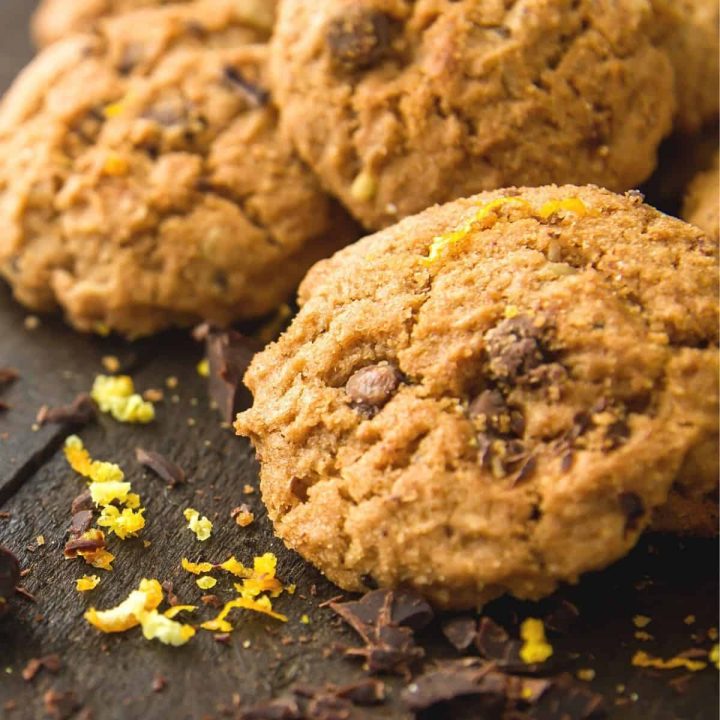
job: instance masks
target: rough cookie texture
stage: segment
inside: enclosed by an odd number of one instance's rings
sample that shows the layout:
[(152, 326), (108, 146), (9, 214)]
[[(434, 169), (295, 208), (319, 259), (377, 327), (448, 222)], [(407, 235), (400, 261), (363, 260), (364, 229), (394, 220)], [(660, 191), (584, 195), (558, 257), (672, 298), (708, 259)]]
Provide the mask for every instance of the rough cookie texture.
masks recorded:
[(622, 196), (591, 187), (552, 187), (498, 191), (435, 207), (365, 239), (315, 266), (302, 286), (303, 307), (286, 333), (254, 360), (244, 380), (254, 394), (254, 407), (238, 416), (236, 430), (252, 439), (260, 459), (262, 494), (279, 536), (345, 589), (405, 585), (419, 590), (442, 607), (470, 607), (506, 592), (533, 599), (619, 558), (631, 548), (681, 472), (701, 472), (716, 481), (718, 417), (718, 288), (716, 247), (700, 230), (645, 206), (639, 193)]
[(99, 24), (97, 32), (73, 37), (49, 47), (20, 76), (0, 107), (0, 269), (13, 287), (16, 298), (33, 309), (48, 310), (60, 304), (72, 324), (80, 330), (114, 330), (136, 337), (172, 324), (188, 324), (203, 318), (220, 325), (266, 313), (286, 299), (311, 265), (357, 235), (349, 219), (326, 194), (277, 129), (277, 115), (266, 86), (267, 45), (250, 43), (268, 37), (246, 23), (239, 0), (207, 0), (126, 14)]
[(717, 243), (720, 236), (720, 197), (719, 158), (716, 152), (713, 168), (697, 175), (689, 186), (683, 209), (683, 217), (689, 222), (701, 228)]
[[(154, 7), (185, 2), (189, 0), (42, 0), (32, 19), (32, 33), (34, 41), (38, 46), (43, 47), (75, 33), (92, 30), (100, 19), (113, 15), (148, 7)], [(239, 0), (237, 4), (240, 11), (244, 13), (247, 21), (255, 24), (258, 28), (270, 32), (274, 21), (275, 0)]]
[(657, 144), (670, 128), (674, 106), (672, 69), (665, 53), (654, 47), (647, 33), (654, 20), (648, 4), (634, 0), (518, 0), (512, 3), (493, 0), (287, 0), (280, 5), (273, 44), (272, 75), (282, 113), (281, 122), (301, 154), (326, 184), (367, 227), (379, 228), (436, 203), (512, 184), (538, 185), (550, 182), (590, 182), (624, 191), (648, 177), (654, 168)]
[(667, 52), (676, 74), (677, 115), (676, 120), (677, 128), (685, 132), (695, 132), (703, 125), (717, 118), (719, 106), (718, 85), (720, 78), (719, 64), (720, 60), (719, 30), (720, 6), (717, 0), (650, 0), (659, 18), (659, 38), (662, 46)]

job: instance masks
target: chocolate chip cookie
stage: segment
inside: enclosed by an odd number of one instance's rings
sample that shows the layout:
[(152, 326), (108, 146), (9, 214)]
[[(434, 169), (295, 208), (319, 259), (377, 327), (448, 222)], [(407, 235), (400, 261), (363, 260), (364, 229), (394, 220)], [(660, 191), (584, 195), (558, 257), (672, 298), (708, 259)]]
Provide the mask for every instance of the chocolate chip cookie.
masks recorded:
[(279, 537), (345, 589), (359, 591), (370, 586), (411, 586), (444, 607), (471, 607), (504, 593), (535, 600), (551, 592), (561, 582), (575, 582), (583, 572), (604, 567), (628, 551), (668, 497), (673, 482), (683, 470), (707, 473), (707, 482), (717, 481), (717, 457), (706, 453), (718, 435), (718, 302), (717, 247), (699, 230), (644, 205), (638, 192), (622, 196), (592, 187), (549, 187), (490, 192), (430, 209), (348, 247), (312, 269), (302, 288), (303, 307), (286, 333), (255, 358), (244, 380), (255, 396), (253, 408), (237, 416), (236, 431), (252, 439), (261, 463), (261, 491)]
[(100, 23), (96, 32), (75, 36), (47, 48), (19, 78), (0, 106), (0, 226), (0, 269), (23, 304), (42, 312), (60, 306), (75, 327), (86, 332), (114, 330), (134, 337), (169, 326), (191, 324), (202, 318), (219, 325), (267, 313), (286, 299), (311, 265), (356, 236), (352, 222), (327, 195), (279, 131), (266, 77), (267, 34), (246, 23), (242, 0), (207, 0), (126, 14)]
[(648, 4), (627, 0), (519, 0), (513, 3), (482, 0), (285, 0), (279, 9), (271, 64), (274, 85), (282, 112), (281, 122), (299, 151), (324, 182), (367, 227), (378, 228), (439, 202), (513, 184), (536, 185), (551, 182), (591, 182), (617, 190), (628, 190), (649, 176), (654, 167), (657, 144), (670, 128), (674, 106), (672, 70), (665, 52), (655, 47), (647, 32), (655, 21)]
[(690, 184), (685, 200), (683, 210), (683, 217), (689, 222), (701, 228), (717, 243), (720, 236), (720, 211), (719, 207), (720, 201), (720, 183), (718, 166), (720, 162), (716, 151), (713, 167), (697, 175)]
[[(109, 16), (140, 9), (180, 3), (189, 0), (42, 0), (32, 19), (32, 33), (34, 41), (38, 46), (43, 47), (74, 33), (92, 30), (99, 20)], [(272, 29), (276, 0), (238, 0), (238, 10), (244, 14), (246, 21), (267, 32)]]
[(694, 132), (717, 118), (719, 106), (718, 85), (720, 77), (719, 63), (720, 55), (718, 28), (720, 17), (720, 5), (717, 0), (650, 0), (658, 16), (659, 38), (662, 46), (667, 52), (676, 74), (675, 88), (677, 99), (676, 127), (685, 132)]

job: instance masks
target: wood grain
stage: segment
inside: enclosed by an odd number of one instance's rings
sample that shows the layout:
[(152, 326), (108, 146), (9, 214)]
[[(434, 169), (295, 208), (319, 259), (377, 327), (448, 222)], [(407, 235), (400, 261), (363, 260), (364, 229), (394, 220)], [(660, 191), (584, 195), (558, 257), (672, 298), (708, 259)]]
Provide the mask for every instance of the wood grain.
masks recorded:
[[(23, 581), (38, 603), (14, 598), (10, 615), (0, 621), (0, 718), (43, 718), (42, 693), (48, 689), (72, 689), (97, 720), (232, 718), (239, 698), (243, 705), (276, 696), (295, 683), (349, 682), (363, 676), (360, 667), (330, 651), (336, 644), (355, 644), (356, 637), (319, 604), (339, 591), (275, 539), (257, 493), (243, 494), (246, 483), (257, 489), (257, 467), (250, 446), (223, 428), (209, 404), (204, 380), (194, 371), (201, 350), (182, 332), (137, 345), (76, 335), (55, 319), (45, 319), (34, 332), (24, 329), (25, 312), (13, 303), (5, 286), (0, 289), (0, 364), (16, 367), (23, 377), (2, 396), (13, 408), (0, 416), (0, 510), (0, 542), (15, 550), (28, 574)], [(717, 543), (650, 537), (625, 560), (561, 593), (581, 608), (580, 623), (568, 637), (554, 639), (557, 653), (574, 653), (566, 669), (594, 668), (593, 689), (605, 695), (613, 717), (701, 720), (717, 717), (718, 674), (709, 669), (690, 677), (687, 693), (679, 694), (667, 682), (681, 672), (655, 672), (634, 668), (629, 661), (637, 648), (665, 658), (692, 647), (708, 647), (707, 630), (718, 622)], [(53, 425), (34, 432), (31, 428), (39, 406), (67, 404), (80, 390), (88, 390), (107, 353), (134, 360), (133, 376), (139, 388), (160, 387), (167, 392), (154, 424), (142, 428), (121, 425), (104, 416), (80, 432), (93, 457), (119, 462), (147, 505), (146, 549), (140, 540), (110, 542), (117, 557), (113, 574), (100, 572), (102, 584), (82, 597), (74, 590), (74, 580), (90, 569), (79, 561), (66, 561), (61, 557), (72, 501), (84, 485), (58, 451), (70, 429)], [(266, 550), (278, 554), (280, 577), (299, 586), (296, 596), (279, 598), (276, 608), (291, 618), (287, 625), (250, 613), (238, 616), (237, 629), (227, 647), (214, 641), (212, 634), (202, 631), (186, 646), (177, 650), (143, 640), (138, 629), (115, 637), (98, 634), (81, 617), (89, 603), (105, 608), (123, 599), (143, 576), (173, 581), (180, 601), (197, 603), (202, 593), (180, 566), (181, 557), (219, 561), (233, 553), (245, 563)], [(8, 82), (30, 55), (25, 24), (33, 4), (23, 0), (1, 0), (0, 11), (0, 87)], [(140, 446), (163, 453), (186, 470), (189, 482), (172, 490), (136, 463), (135, 448)], [(186, 528), (181, 510), (190, 505), (213, 519), (216, 531), (208, 542), (201, 545)], [(20, 675), (30, 658), (54, 652), (61, 655), (64, 669), (55, 677), (42, 670), (29, 684)], [(544, 608), (501, 599), (486, 610), (495, 617), (510, 623)], [(456, 654), (442, 638), (437, 621), (420, 637), (431, 661)], [(389, 678), (390, 701), (366, 713), (369, 718), (409, 718), (397, 699), (401, 681)], [(239, 528), (229, 516), (231, 509), (244, 501), (251, 506), (257, 518), (249, 528)], [(652, 642), (635, 639), (634, 614), (651, 616)], [(151, 691), (157, 673), (167, 678), (167, 687), (160, 693)], [(224, 578), (215, 590), (223, 598), (231, 597), (231, 584)], [(180, 379), (176, 391), (164, 388), (169, 376)], [(208, 619), (215, 611), (204, 608), (198, 615)], [(299, 621), (303, 614), (311, 616), (309, 626)], [(46, 545), (34, 547), (41, 533)], [(696, 618), (693, 624), (683, 622), (689, 614)]]

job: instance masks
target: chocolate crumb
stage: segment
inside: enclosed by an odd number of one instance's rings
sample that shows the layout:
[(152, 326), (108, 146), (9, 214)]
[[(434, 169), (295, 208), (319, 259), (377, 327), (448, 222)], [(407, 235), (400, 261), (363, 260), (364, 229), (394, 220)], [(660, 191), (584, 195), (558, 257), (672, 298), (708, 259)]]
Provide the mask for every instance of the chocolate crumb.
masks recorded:
[(95, 406), (91, 398), (88, 394), (82, 393), (77, 396), (70, 405), (51, 408), (45, 405), (41, 407), (36, 416), (36, 420), (39, 425), (52, 424), (85, 425), (92, 421), (96, 415)]
[(177, 596), (174, 592), (174, 582), (167, 580), (160, 585), (165, 592), (167, 597), (167, 601), (170, 606), (175, 606), (179, 604), (179, 600)]
[(222, 608), (223, 606), (222, 600), (216, 595), (212, 594), (201, 595), (201, 600), (204, 605), (215, 608)]
[(57, 654), (54, 654), (43, 657), (30, 659), (21, 673), (22, 678), (27, 682), (32, 681), (37, 674), (42, 668), (53, 674), (57, 674), (61, 668), (61, 662), (60, 658)]
[(167, 679), (162, 675), (158, 673), (154, 675), (152, 683), (152, 691), (156, 693), (162, 692), (167, 686)]
[(43, 700), (46, 713), (54, 720), (66, 720), (82, 707), (82, 705), (73, 691), (67, 691), (61, 692), (54, 689), (50, 689), (44, 693)]
[(149, 451), (139, 447), (135, 451), (137, 463), (150, 470), (167, 483), (171, 487), (175, 487), (185, 481), (186, 477), (184, 470), (161, 454), (154, 451)]
[(214, 641), (220, 644), (228, 645), (231, 639), (231, 635), (228, 633), (216, 633), (213, 637)]
[(458, 617), (447, 621), (442, 624), (442, 631), (444, 635), (457, 651), (463, 651), (470, 647), (475, 639), (477, 631), (477, 621), (471, 617)]
[(527, 669), (531, 667), (523, 662), (520, 656), (522, 641), (512, 639), (502, 627), (489, 617), (485, 616), (480, 619), (478, 630), (475, 640), (476, 647), (483, 657), (493, 661), (497, 667), (510, 670)]

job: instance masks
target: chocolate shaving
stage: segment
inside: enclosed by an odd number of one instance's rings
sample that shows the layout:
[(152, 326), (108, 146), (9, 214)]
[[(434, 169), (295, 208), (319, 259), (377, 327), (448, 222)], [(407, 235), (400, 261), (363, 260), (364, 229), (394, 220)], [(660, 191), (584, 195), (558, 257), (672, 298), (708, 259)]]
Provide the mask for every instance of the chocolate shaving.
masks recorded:
[(231, 66), (225, 66), (223, 69), (224, 78), (234, 87), (242, 92), (249, 102), (252, 107), (262, 107), (267, 104), (270, 98), (270, 93), (266, 90), (250, 82), (242, 76), (239, 70)]
[(483, 657), (493, 661), (496, 666), (505, 670), (530, 674), (537, 672), (540, 666), (536, 664), (527, 664), (522, 660), (520, 653), (523, 643), (519, 640), (512, 639), (504, 629), (489, 617), (483, 617), (480, 621), (475, 642), (476, 647)]
[(64, 551), (65, 558), (75, 558), (79, 552), (92, 552), (105, 547), (105, 542), (103, 537), (80, 537), (76, 538), (72, 538), (65, 544)]
[(471, 617), (457, 617), (443, 623), (442, 627), (442, 631), (444, 635), (457, 651), (463, 651), (470, 647), (476, 637), (477, 631), (477, 621)]
[(167, 686), (167, 679), (161, 674), (158, 673), (154, 675), (151, 687), (153, 692), (158, 693), (163, 691)]
[(424, 656), (424, 651), (414, 643), (413, 630), (420, 629), (429, 623), (433, 616), (432, 608), (420, 597), (407, 591), (377, 590), (366, 594), (358, 601), (343, 603), (331, 603), (330, 607), (359, 634), (365, 643), (364, 647), (348, 648), (344, 650), (346, 656), (364, 658), (370, 673), (391, 672), (405, 675), (409, 674), (409, 665)]
[(404, 703), (410, 710), (418, 711), (465, 696), (482, 696), (499, 699), (510, 705), (530, 705), (536, 703), (552, 685), (551, 680), (512, 676), (498, 670), (494, 664), (474, 658), (467, 658), (462, 660), (445, 661), (432, 670), (422, 674), (406, 687), (401, 696)]
[(211, 397), (217, 405), (223, 419), (227, 423), (233, 422), (237, 413), (242, 409), (250, 406), (252, 400), (249, 392), (242, 383), (242, 378), (254, 355), (260, 348), (256, 342), (235, 331), (222, 332), (210, 331), (206, 338), (206, 351), (209, 364), (209, 390)]
[(44, 693), (43, 698), (46, 713), (54, 720), (66, 720), (82, 707), (82, 705), (73, 691), (60, 692), (54, 689), (50, 689)]
[(82, 510), (73, 514), (69, 532), (72, 538), (77, 538), (84, 534), (92, 526), (93, 518), (93, 510)]
[(7, 601), (12, 597), (16, 590), (17, 585), (20, 579), (20, 568), (18, 559), (10, 550), (4, 547), (0, 546), (0, 596), (4, 601), (0, 603), (0, 618), (8, 611), (9, 605)]
[(602, 696), (595, 693), (577, 683), (571, 676), (565, 674), (554, 680), (552, 686), (534, 709), (532, 716), (535, 720), (588, 720), (595, 718), (603, 717), (606, 713)]
[(89, 395), (80, 393), (70, 405), (51, 408), (45, 405), (41, 407), (37, 414), (36, 419), (37, 423), (42, 426), (49, 423), (54, 424), (86, 425), (94, 419), (96, 415), (95, 405)]
[(90, 491), (88, 489), (84, 491), (73, 500), (71, 507), (71, 511), (73, 515), (85, 510), (94, 510), (94, 505)]
[(44, 669), (53, 674), (57, 674), (61, 668), (61, 661), (59, 655), (55, 654), (46, 656), (29, 660), (27, 664), (21, 673), (22, 678), (27, 682), (31, 682), (40, 670)]
[(186, 477), (184, 470), (161, 454), (154, 451), (149, 451), (139, 447), (135, 450), (137, 462), (150, 470), (167, 483), (171, 487), (175, 487), (185, 481)]

